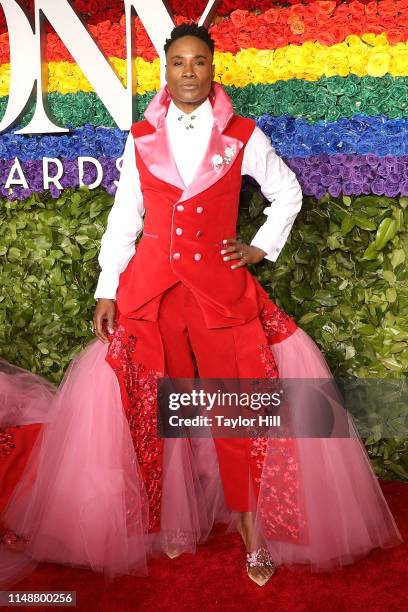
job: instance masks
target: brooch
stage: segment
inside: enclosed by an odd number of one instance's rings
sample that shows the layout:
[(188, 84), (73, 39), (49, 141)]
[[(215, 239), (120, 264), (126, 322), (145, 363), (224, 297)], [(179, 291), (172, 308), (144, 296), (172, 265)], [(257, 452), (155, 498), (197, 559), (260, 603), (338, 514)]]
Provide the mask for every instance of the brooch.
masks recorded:
[(228, 165), (231, 161), (235, 153), (235, 149), (232, 147), (226, 147), (224, 152), (224, 156), (223, 156), (219, 154), (215, 154), (211, 159), (214, 169), (217, 170), (221, 168), (221, 167), (224, 163)]
[(193, 122), (196, 117), (197, 116), (192, 114), (190, 115), (182, 115), (178, 116), (178, 121), (181, 121), (185, 128), (188, 129), (193, 129), (194, 127)]

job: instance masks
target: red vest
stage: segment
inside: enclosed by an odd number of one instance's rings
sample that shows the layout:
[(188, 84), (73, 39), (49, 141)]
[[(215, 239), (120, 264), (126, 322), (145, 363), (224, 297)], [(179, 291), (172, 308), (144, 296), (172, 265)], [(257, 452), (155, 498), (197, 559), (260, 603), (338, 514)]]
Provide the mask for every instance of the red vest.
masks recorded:
[[(134, 255), (121, 275), (117, 295), (117, 307), (125, 317), (157, 321), (161, 293), (179, 281), (183, 282), (194, 294), (202, 310), (208, 328), (228, 327), (245, 323), (259, 315), (264, 300), (267, 294), (245, 266), (232, 270), (233, 261), (224, 261), (220, 252), (223, 238), (235, 237), (241, 184), (241, 167), (245, 146), (256, 124), (253, 120), (234, 115), (223, 133), (239, 140), (244, 144), (226, 172), (210, 186), (191, 198), (178, 202), (183, 192), (180, 188), (157, 177), (148, 169), (136, 147), (136, 160), (144, 202), (145, 212), (143, 233)], [(132, 124), (131, 130), (137, 144), (137, 138), (152, 134), (155, 130), (146, 120)]]

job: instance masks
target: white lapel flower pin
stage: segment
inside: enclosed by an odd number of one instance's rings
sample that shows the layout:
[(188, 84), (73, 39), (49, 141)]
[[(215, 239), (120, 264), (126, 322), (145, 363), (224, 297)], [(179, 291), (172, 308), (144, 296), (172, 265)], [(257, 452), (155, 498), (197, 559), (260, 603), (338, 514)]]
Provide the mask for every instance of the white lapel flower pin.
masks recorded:
[(232, 162), (231, 161), (235, 154), (235, 149), (232, 147), (226, 147), (224, 151), (224, 156), (217, 154), (214, 155), (211, 160), (213, 164), (213, 166), (215, 170), (219, 170), (224, 163), (228, 165)]

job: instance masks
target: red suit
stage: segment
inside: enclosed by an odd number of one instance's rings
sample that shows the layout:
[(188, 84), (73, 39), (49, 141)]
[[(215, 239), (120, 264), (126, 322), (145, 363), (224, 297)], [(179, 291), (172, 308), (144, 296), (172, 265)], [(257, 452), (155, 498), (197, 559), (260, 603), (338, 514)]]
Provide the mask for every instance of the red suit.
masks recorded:
[[(146, 212), (143, 235), (135, 255), (122, 274), (117, 296), (117, 304), (120, 312), (130, 318), (156, 321), (161, 293), (180, 280), (190, 288), (200, 305), (208, 328), (219, 328), (242, 324), (259, 315), (262, 301), (267, 295), (245, 267), (232, 271), (229, 263), (224, 261), (220, 254), (223, 238), (236, 235), (236, 230), (241, 182), (241, 165), (245, 145), (255, 126), (255, 121), (233, 115), (221, 134), (215, 133), (209, 148), (222, 150), (228, 145), (234, 144), (241, 149), (229, 165), (225, 164), (219, 171), (203, 168), (201, 172), (208, 174), (207, 180), (197, 188), (191, 187), (185, 192), (180, 188), (154, 175), (156, 161), (150, 160), (148, 154), (151, 149), (155, 151), (161, 150), (163, 137), (156, 134), (153, 127), (146, 121), (134, 124), (131, 129), (135, 142), (137, 163)], [(167, 165), (168, 161), (164, 155), (161, 165)], [(182, 232), (179, 236), (176, 229)]]
[[(259, 378), (279, 376), (269, 345), (289, 336), (296, 328), (294, 321), (270, 302), (267, 294), (245, 266), (232, 271), (231, 263), (224, 261), (220, 253), (223, 238), (235, 236), (241, 184), (241, 165), (245, 146), (255, 126), (255, 121), (234, 115), (223, 90), (219, 88), (213, 102), (216, 118), (207, 152), (197, 173), (197, 179), (186, 189), (174, 184), (178, 174), (163, 130), (156, 129), (171, 99), (164, 94), (159, 108), (147, 113), (155, 125), (145, 120), (132, 126), (136, 152), (136, 158), (145, 210), (144, 232), (133, 257), (121, 275), (117, 296), (117, 329), (106, 358), (118, 374), (124, 405), (129, 419), (139, 461), (142, 466), (150, 504), (150, 529), (160, 530), (160, 483), (162, 475), (163, 440), (157, 437), (156, 404), (141, 388), (140, 381), (148, 375), (150, 382), (162, 375), (183, 378)], [(258, 439), (215, 439), (227, 506), (230, 510), (251, 511), (251, 495), (257, 496), (262, 463), (263, 447)], [(211, 161), (214, 153), (227, 149), (235, 151), (233, 158), (216, 169)], [(296, 516), (302, 511), (292, 495), (287, 507), (288, 516), (296, 509)], [(295, 457), (296, 449), (294, 441), (287, 440), (284, 447)]]
[[(0, 456), (5, 455), (8, 466), (16, 465), (15, 478), (5, 480), (8, 493), (15, 488), (5, 509), (0, 512), (0, 549), (0, 587), (10, 586), (33, 569), (38, 561), (56, 562), (104, 572), (108, 576), (147, 573), (147, 560), (153, 552), (195, 552), (197, 544), (206, 540), (215, 522), (225, 522), (234, 530), (237, 511), (254, 510), (254, 535), (260, 535), (277, 565), (303, 563), (318, 571), (349, 564), (379, 545), (384, 548), (401, 543), (401, 536), (380, 489), (365, 449), (350, 418), (350, 437), (213, 439), (158, 438), (156, 385), (159, 377), (248, 378), (331, 379), (331, 373), (322, 354), (310, 337), (273, 303), (245, 266), (232, 270), (220, 255), (221, 240), (235, 235), (243, 154), (255, 122), (234, 115), (228, 96), (215, 83), (211, 98), (215, 119), (208, 148), (193, 182), (185, 188), (171, 153), (163, 124), (170, 99), (165, 88), (154, 97), (145, 113), (146, 120), (131, 126), (146, 213), (143, 235), (135, 253), (120, 277), (116, 327), (108, 345), (95, 339), (73, 359), (57, 391), (46, 380), (0, 361), (0, 428), (7, 428), (0, 438)], [(15, 434), (14, 427), (34, 427), (43, 422), (21, 478), (18, 443), (26, 438)], [(302, 413), (307, 418), (316, 401), (301, 395)]]

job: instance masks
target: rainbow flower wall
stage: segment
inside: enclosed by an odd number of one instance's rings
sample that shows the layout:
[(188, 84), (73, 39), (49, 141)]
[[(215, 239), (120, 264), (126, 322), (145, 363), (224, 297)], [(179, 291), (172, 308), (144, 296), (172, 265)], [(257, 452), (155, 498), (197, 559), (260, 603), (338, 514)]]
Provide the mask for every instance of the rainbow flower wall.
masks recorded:
[[(369, 2), (314, 1), (290, 2), (223, 0), (210, 30), (216, 42), (216, 79), (226, 87), (238, 114), (253, 117), (297, 176), (303, 188), (304, 202), (288, 241), (276, 264), (264, 261), (251, 269), (275, 300), (316, 340), (336, 375), (358, 377), (404, 377), (408, 370), (408, 274), (405, 267), (408, 256), (408, 18), (408, 0)], [(116, 164), (123, 150), (126, 133), (119, 130), (55, 32), (48, 25), (47, 56), (49, 75), (49, 102), (55, 117), (72, 131), (67, 135), (28, 136), (15, 135), (16, 128), (0, 136), (0, 354), (6, 359), (59, 382), (72, 356), (93, 337), (90, 328), (98, 269), (97, 255), (119, 175)], [(75, 0), (71, 2), (121, 77), (125, 76), (125, 28), (123, 3), (118, 0)], [(380, 421), (375, 434), (364, 441), (379, 477), (408, 478), (408, 444), (395, 428), (395, 439), (383, 439)], [(140, 22), (136, 19), (138, 98), (139, 118), (159, 86), (159, 60)], [(243, 183), (238, 235), (248, 243), (264, 219), (264, 199), (249, 179)], [(6, 109), (10, 68), (7, 26), (0, 15), (0, 114)], [(79, 187), (77, 156), (97, 157), (104, 173), (98, 188)], [(60, 158), (64, 169), (61, 186), (43, 190), (42, 161), (44, 156)], [(200, 17), (206, 2), (171, 1), (176, 23)], [(27, 184), (5, 186), (15, 157), (19, 160)], [(93, 164), (85, 165), (84, 184), (92, 184), (96, 174)], [(399, 414), (389, 414), (385, 426), (398, 422)], [(25, 125), (33, 112), (31, 108), (21, 122)], [(30, 0), (21, 3), (32, 11)]]
[[(319, 1), (283, 6), (270, 2), (237, 2), (223, 2), (210, 32), (216, 42), (216, 79), (227, 87), (238, 113), (256, 118), (258, 124), (271, 139), (277, 151), (298, 175), (304, 194), (320, 198), (327, 192), (332, 196), (370, 194), (390, 196), (408, 195), (407, 83), (408, 57), (407, 31), (403, 17), (408, 15), (408, 1), (350, 2)], [(97, 157), (104, 170), (103, 185), (110, 194), (115, 190), (113, 180), (119, 176), (114, 163), (121, 154), (126, 134), (115, 128), (112, 120), (85, 77), (55, 33), (49, 28), (47, 39), (50, 103), (53, 113), (64, 124), (75, 128), (68, 136), (28, 137), (8, 133), (0, 137), (0, 174), (1, 194), (10, 199), (24, 199), (34, 192), (42, 192), (42, 157), (60, 157), (64, 162), (63, 187), (78, 187), (77, 167), (71, 162), (81, 155)], [(122, 2), (87, 2), (76, 0), (73, 4), (88, 22), (90, 31), (123, 79), (126, 71), (125, 48), (125, 27)], [(159, 85), (159, 59), (141, 23), (136, 20), (138, 90), (140, 114)], [(0, 108), (3, 113), (7, 102), (9, 72), (8, 35), (5, 31), (0, 37)], [(173, 1), (176, 23), (199, 16), (196, 8), (204, 8), (204, 3)], [(28, 185), (6, 189), (4, 185), (15, 155), (20, 160)], [(58, 198), (59, 190), (52, 185), (51, 194)]]

